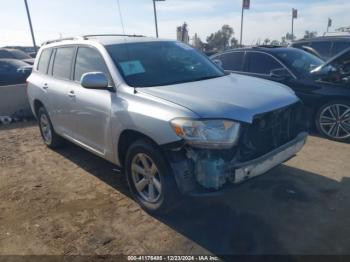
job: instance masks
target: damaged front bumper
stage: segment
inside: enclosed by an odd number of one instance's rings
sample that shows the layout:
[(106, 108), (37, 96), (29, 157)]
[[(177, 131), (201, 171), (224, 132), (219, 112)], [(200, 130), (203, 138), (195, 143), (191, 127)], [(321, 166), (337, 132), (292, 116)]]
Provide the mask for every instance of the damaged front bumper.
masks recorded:
[(181, 193), (188, 195), (202, 195), (220, 192), (229, 187), (265, 173), (274, 167), (290, 159), (304, 147), (308, 133), (302, 132), (294, 139), (266, 154), (255, 159), (245, 162), (240, 162), (234, 157), (230, 160), (225, 160), (224, 157), (212, 157), (211, 152), (206, 152), (209, 154), (199, 155), (190, 148), (184, 149), (177, 151), (168, 151), (168, 158), (176, 179), (176, 181)]

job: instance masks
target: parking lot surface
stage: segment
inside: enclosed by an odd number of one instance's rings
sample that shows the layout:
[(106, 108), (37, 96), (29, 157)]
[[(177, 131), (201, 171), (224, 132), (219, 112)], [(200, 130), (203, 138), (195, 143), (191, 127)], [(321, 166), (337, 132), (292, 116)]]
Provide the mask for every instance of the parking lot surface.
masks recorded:
[(265, 175), (249, 181), (236, 187), (231, 191), (221, 196), (186, 199), (177, 209), (163, 217), (152, 217), (140, 209), (130, 197), (124, 178), (113, 165), (70, 143), (61, 149), (53, 151), (45, 147), (41, 140), (38, 129), (34, 123), (0, 126), (0, 255), (19, 254), (26, 255), (31, 254), (40, 255), (63, 254), (67, 255), (122, 254), (132, 255), (139, 254), (157, 255), (162, 254), (214, 254), (218, 255), (229, 254), (350, 254), (350, 144), (339, 143), (311, 136), (302, 152), (296, 157)]

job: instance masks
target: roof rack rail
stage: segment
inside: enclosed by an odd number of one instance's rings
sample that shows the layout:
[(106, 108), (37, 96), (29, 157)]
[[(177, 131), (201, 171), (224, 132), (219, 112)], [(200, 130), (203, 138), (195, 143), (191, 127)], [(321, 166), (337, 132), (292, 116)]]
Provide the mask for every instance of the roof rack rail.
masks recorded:
[(85, 40), (86, 39), (90, 37), (108, 36), (117, 36), (132, 37), (145, 37), (144, 35), (128, 34), (94, 34), (90, 35), (86, 35), (82, 36)]
[(69, 37), (67, 38), (63, 38), (51, 40), (46, 41), (41, 44), (43, 45), (47, 45), (53, 43), (59, 42), (67, 40), (77, 40), (81, 39), (80, 40), (84, 38), (82, 37)]
[(133, 35), (127, 34), (92, 34), (90, 35), (86, 35), (73, 37), (63, 38), (51, 40), (46, 41), (41, 44), (43, 45), (47, 45), (53, 43), (59, 42), (67, 40), (86, 40), (91, 37), (108, 36), (116, 36), (133, 37), (146, 37), (142, 35), (138, 35), (134, 34)]

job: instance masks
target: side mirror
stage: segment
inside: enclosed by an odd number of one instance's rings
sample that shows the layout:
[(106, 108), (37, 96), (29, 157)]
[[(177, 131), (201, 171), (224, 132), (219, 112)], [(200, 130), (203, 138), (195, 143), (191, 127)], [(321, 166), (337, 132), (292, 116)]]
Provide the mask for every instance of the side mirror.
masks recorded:
[(83, 87), (89, 89), (109, 89), (108, 86), (108, 80), (105, 74), (101, 72), (90, 72), (82, 75), (81, 80), (80, 82)]
[(279, 69), (274, 69), (270, 71), (270, 75), (272, 78), (279, 79), (281, 80), (286, 79), (290, 77), (290, 73), (284, 68), (277, 68)]
[(213, 59), (212, 61), (219, 67), (222, 69), (223, 69), (222, 65), (223, 65), (221, 60), (217, 59)]

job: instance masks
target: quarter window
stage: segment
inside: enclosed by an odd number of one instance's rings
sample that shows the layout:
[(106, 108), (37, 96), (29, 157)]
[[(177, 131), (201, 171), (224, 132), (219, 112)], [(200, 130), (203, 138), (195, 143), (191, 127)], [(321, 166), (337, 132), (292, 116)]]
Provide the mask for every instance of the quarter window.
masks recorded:
[(317, 51), (321, 56), (326, 58), (330, 57), (330, 51), (332, 43), (332, 42), (329, 41), (327, 42), (316, 41), (318, 42), (312, 42), (311, 47)]
[(350, 41), (348, 42), (334, 42), (332, 53), (332, 56), (334, 56), (348, 48), (350, 48)]
[(76, 81), (80, 81), (83, 74), (91, 72), (100, 72), (105, 73), (108, 78), (108, 71), (104, 61), (101, 55), (95, 50), (91, 48), (85, 47), (79, 47), (77, 55), (75, 69), (74, 76), (74, 80)]
[(71, 67), (73, 57), (75, 49), (75, 47), (63, 47), (57, 49), (54, 62), (53, 69), (53, 76), (64, 79), (70, 79)]
[(51, 55), (51, 49), (46, 49), (42, 51), (39, 61), (38, 66), (38, 68), (37, 68), (39, 72), (46, 74), (48, 70), (48, 67)]
[(252, 53), (247, 53), (247, 60), (246, 68), (247, 66), (247, 71), (251, 73), (261, 74), (270, 75), (271, 71), (275, 69), (282, 68), (283, 68), (281, 64), (279, 63), (273, 58), (268, 55), (261, 53), (254, 53), (250, 52)]
[(222, 62), (222, 66), (224, 70), (238, 71), (242, 71), (242, 66), (243, 62), (244, 54), (243, 52), (233, 52), (229, 53), (226, 53), (216, 58)]

